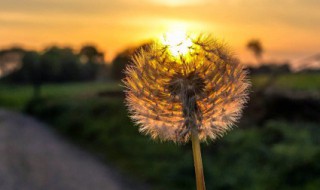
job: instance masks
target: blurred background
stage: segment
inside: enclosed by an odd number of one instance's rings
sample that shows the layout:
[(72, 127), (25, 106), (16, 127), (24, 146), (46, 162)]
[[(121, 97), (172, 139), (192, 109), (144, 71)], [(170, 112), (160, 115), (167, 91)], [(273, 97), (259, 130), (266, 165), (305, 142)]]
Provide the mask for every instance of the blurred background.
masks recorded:
[[(320, 1), (316, 0), (155, 0), (130, 1), (126, 0), (99, 0), (95, 1), (81, 0), (0, 0), (0, 109), (0, 129), (6, 119), (17, 120), (17, 112), (45, 123), (48, 130), (61, 136), (61, 140), (69, 142), (85, 151), (114, 172), (125, 181), (129, 180), (142, 186), (134, 186), (133, 189), (195, 189), (195, 184), (191, 145), (176, 145), (172, 143), (154, 142), (146, 136), (139, 134), (138, 129), (130, 120), (124, 103), (124, 95), (120, 80), (124, 77), (123, 70), (130, 60), (130, 56), (154, 39), (169, 31), (184, 31), (209, 33), (227, 43), (237, 57), (249, 68), (252, 85), (250, 99), (236, 128), (220, 139), (202, 145), (206, 183), (208, 189), (291, 189), (315, 190), (320, 189), (320, 30)], [(5, 171), (0, 165), (0, 188), (6, 190), (6, 172), (18, 171), (19, 176), (13, 175), (12, 183), (15, 184), (15, 177), (28, 179), (27, 168), (14, 166)], [(16, 131), (8, 138), (3, 138), (5, 132), (2, 127), (0, 138), (2, 152), (7, 141), (18, 141), (22, 132)], [(29, 189), (47, 189), (46, 178), (41, 185)], [(15, 147), (9, 146), (0, 156), (10, 154)], [(16, 183), (14, 189), (28, 189)], [(39, 138), (33, 132), (27, 138)], [(55, 189), (72, 189), (66, 185)], [(44, 165), (43, 173), (51, 173)], [(13, 154), (11, 158), (22, 157), (18, 154)], [(26, 123), (22, 122), (18, 125), (26, 125), (24, 130), (28, 130)], [(27, 162), (28, 170), (32, 170)], [(22, 144), (16, 143), (17, 148)]]

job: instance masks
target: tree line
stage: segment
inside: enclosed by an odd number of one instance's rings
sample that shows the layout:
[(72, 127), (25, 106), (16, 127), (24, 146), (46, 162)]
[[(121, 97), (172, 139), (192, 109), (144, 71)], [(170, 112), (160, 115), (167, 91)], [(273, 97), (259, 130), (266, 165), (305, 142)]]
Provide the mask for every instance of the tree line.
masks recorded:
[[(8, 82), (19, 83), (51, 83), (75, 81), (79, 81), (92, 80), (96, 77), (99, 70), (105, 68), (104, 58), (104, 54), (98, 51), (96, 47), (92, 46), (86, 46), (82, 47), (80, 51), (76, 52), (70, 48), (63, 48), (54, 46), (41, 51), (34, 51), (34, 50), (22, 52), (23, 56), (20, 62), (15, 64), (21, 64), (14, 71), (6, 75), (3, 80)], [(0, 64), (6, 64), (4, 62)]]
[(38, 82), (36, 83), (56, 83), (78, 81), (89, 81), (101, 79), (112, 80), (121, 80), (124, 76), (124, 69), (129, 62), (133, 54), (143, 48), (147, 48), (147, 42), (138, 46), (128, 48), (117, 54), (110, 64), (105, 61), (104, 54), (93, 45), (88, 45), (83, 47), (77, 52), (71, 48), (54, 46), (48, 48), (42, 51), (29, 50), (25, 50), (21, 48), (13, 48), (4, 50), (0, 50), (0, 76), (2, 81), (25, 84)]
[[(103, 52), (93, 45), (85, 45), (78, 51), (71, 49), (73, 48), (53, 46), (42, 51), (26, 50), (19, 48), (13, 48), (0, 51), (0, 79), (2, 75), (2, 81), (17, 83), (31, 84), (39, 85), (43, 83), (57, 83), (77, 81), (89, 81), (101, 79), (108, 80), (114, 80), (118, 81), (124, 78), (124, 69), (129, 62), (133, 54), (143, 49), (147, 48), (150, 42), (146, 42), (134, 47), (130, 47), (117, 54), (110, 64), (105, 62)], [(252, 39), (246, 45), (247, 49), (251, 52), (256, 59), (257, 65), (259, 67), (249, 67), (250, 73), (255, 74), (265, 73), (266, 74), (274, 73), (276, 71), (280, 73), (286, 73), (291, 72), (291, 70), (288, 63), (268, 63), (263, 60), (264, 49), (259, 39)]]

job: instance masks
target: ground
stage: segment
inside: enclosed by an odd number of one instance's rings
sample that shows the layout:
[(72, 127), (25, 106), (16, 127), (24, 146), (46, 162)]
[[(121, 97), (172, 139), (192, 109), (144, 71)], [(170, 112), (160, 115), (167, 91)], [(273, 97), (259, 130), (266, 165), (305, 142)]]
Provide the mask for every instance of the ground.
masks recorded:
[(16, 113), (3, 110), (0, 110), (0, 190), (5, 190), (96, 190), (142, 189), (135, 185), (134, 188), (129, 188), (129, 182), (112, 169), (107, 167), (92, 156), (70, 144), (56, 134), (44, 124), (32, 118)]

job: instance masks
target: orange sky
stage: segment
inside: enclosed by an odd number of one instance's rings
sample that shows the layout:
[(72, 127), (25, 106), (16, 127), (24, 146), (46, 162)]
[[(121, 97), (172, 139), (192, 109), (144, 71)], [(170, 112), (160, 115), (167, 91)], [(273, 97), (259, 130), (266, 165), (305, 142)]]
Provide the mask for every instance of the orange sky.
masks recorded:
[(320, 0), (314, 0), (135, 0), (0, 0), (0, 48), (11, 46), (17, 44), (29, 48), (35, 48), (40, 49), (52, 44), (73, 46), (77, 48), (86, 43), (95, 44), (104, 51), (109, 58), (126, 47), (159, 35), (171, 29), (181, 28), (197, 32), (207, 32), (212, 34), (228, 43), (235, 53), (244, 61), (252, 60), (251, 54), (246, 50), (245, 45), (249, 39), (256, 38), (261, 40), (265, 48), (265, 60), (293, 60), (309, 56), (320, 52)]

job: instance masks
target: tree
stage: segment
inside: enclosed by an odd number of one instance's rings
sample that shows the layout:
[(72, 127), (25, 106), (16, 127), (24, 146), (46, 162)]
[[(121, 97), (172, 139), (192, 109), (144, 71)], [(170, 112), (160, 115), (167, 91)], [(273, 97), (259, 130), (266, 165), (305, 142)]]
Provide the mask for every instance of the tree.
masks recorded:
[(41, 57), (41, 72), (43, 75), (43, 80), (47, 82), (62, 82), (80, 80), (81, 76), (81, 67), (78, 56), (74, 53), (72, 49), (68, 48), (61, 48), (53, 46), (49, 48), (45, 51)]
[(135, 47), (127, 48), (116, 56), (113, 60), (112, 63), (112, 70), (111, 68), (112, 73), (111, 74), (113, 79), (118, 80), (119, 80), (123, 79), (125, 75), (124, 73), (126, 66), (130, 61), (132, 56), (137, 52), (144, 49), (148, 48), (151, 42), (147, 42)]
[(117, 55), (113, 60), (112, 63), (112, 72), (111, 74), (113, 79), (118, 80), (120, 80), (124, 78), (125, 76), (124, 71), (126, 67), (126, 66), (129, 62), (132, 55), (134, 51), (131, 49), (127, 49)]
[(247, 45), (247, 48), (253, 53), (257, 60), (257, 62), (261, 62), (262, 56), (263, 50), (264, 52), (262, 45), (260, 41), (256, 39), (252, 39), (254, 40), (250, 40)]
[(37, 52), (33, 51), (31, 51), (26, 53), (22, 59), (22, 67), (21, 69), (22, 73), (27, 80), (32, 83), (34, 91), (33, 96), (35, 97), (33, 98), (38, 98), (40, 96), (41, 90), (42, 79), (41, 74), (41, 69), (40, 56)]
[(98, 50), (95, 46), (91, 45), (87, 45), (82, 47), (79, 53), (80, 59), (80, 60), (84, 65), (84, 69), (82, 74), (84, 79), (89, 80), (87, 79), (91, 80), (96, 78), (99, 71), (104, 63), (104, 55), (103, 53), (98, 51)]
[(94, 59), (100, 54), (95, 46), (90, 45), (86, 45), (81, 48), (80, 53), (79, 53), (82, 58), (87, 59), (83, 61), (87, 62), (94, 62)]
[[(99, 52), (95, 47), (83, 47), (80, 53), (76, 53), (70, 48), (53, 46), (44, 50), (41, 54), (33, 51), (28, 52), (23, 61), (21, 60), (18, 68), (14, 71), (5, 76), (3, 80), (10, 82), (23, 83), (33, 83), (35, 79), (31, 77), (39, 77), (36, 75), (34, 75), (35, 69), (41, 76), (41, 83), (50, 82), (50, 83), (75, 81), (86, 80), (92, 80), (97, 78), (97, 74), (103, 70), (105, 66), (103, 57), (103, 53)], [(87, 57), (87, 61), (85, 63), (81, 62), (81, 56)], [(39, 65), (36, 69), (34, 68), (35, 58), (39, 59), (36, 64)], [(0, 53), (0, 58), (1, 58), (1, 51)]]

